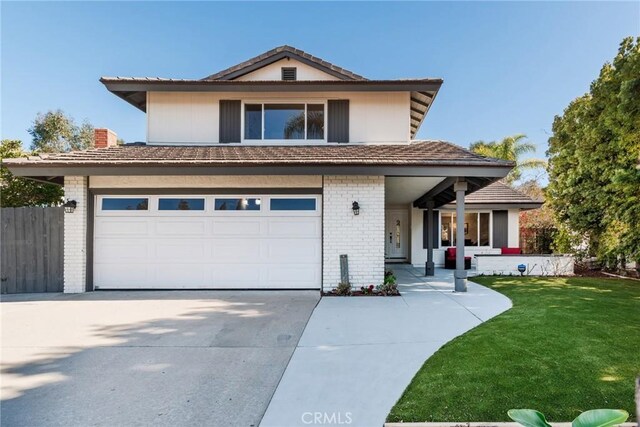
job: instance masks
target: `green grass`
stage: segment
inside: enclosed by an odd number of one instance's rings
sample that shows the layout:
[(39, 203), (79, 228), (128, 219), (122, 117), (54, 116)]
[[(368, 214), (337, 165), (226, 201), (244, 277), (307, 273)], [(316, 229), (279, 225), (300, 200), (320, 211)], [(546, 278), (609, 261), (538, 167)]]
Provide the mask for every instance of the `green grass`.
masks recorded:
[(624, 409), (635, 415), (634, 395), (634, 380), (640, 373), (640, 282), (630, 280), (591, 278), (538, 278), (476, 277), (474, 281), (503, 293), (513, 301), (513, 308), (448, 343), (426, 361), (391, 412), (387, 421), (437, 421), (441, 422), (488, 421), (509, 421), (506, 412), (512, 408), (530, 408), (540, 410), (553, 422), (570, 421), (582, 411), (599, 408)]

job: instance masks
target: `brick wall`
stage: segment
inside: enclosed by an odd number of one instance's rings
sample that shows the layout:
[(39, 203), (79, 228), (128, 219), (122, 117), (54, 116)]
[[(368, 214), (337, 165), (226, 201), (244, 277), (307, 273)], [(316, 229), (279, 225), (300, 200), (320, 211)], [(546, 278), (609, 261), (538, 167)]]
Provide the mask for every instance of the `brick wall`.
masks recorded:
[(64, 182), (65, 198), (77, 201), (77, 206), (74, 213), (64, 213), (64, 293), (71, 293), (84, 292), (86, 284), (87, 265), (86, 261), (87, 257), (86, 236), (87, 238), (87, 205), (88, 201), (87, 192), (87, 177), (75, 176), (66, 176)]
[[(325, 176), (323, 190), (323, 287), (325, 291), (336, 286), (340, 281), (340, 266), (339, 255), (348, 254), (349, 263), (350, 283), (355, 287), (382, 283), (384, 272), (384, 253), (385, 213), (384, 176)], [(360, 214), (356, 216), (351, 209), (353, 200), (360, 204)]]

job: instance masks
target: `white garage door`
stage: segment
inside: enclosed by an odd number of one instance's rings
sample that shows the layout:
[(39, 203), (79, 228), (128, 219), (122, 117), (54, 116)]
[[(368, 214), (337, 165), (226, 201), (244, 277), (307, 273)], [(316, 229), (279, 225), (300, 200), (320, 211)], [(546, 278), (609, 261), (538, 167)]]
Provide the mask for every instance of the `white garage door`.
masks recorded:
[(99, 289), (194, 289), (198, 288), (225, 289), (254, 289), (258, 288), (281, 289), (319, 289), (321, 280), (321, 221), (320, 196), (261, 195), (163, 196), (96, 196), (94, 228), (94, 288)]

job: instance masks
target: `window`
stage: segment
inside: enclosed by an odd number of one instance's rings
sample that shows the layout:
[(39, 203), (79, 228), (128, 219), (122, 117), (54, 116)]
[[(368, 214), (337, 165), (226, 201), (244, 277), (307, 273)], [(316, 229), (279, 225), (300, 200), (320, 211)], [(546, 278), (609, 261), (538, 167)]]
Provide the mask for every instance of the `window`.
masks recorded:
[(148, 198), (103, 198), (101, 204), (101, 209), (104, 211), (110, 211), (133, 210), (148, 210)]
[(261, 198), (215, 198), (215, 211), (222, 211), (226, 210), (231, 211), (260, 211)]
[(272, 198), (270, 201), (270, 209), (273, 211), (316, 211), (316, 198)]
[(244, 139), (249, 140), (325, 140), (325, 104), (286, 103), (286, 104), (245, 104), (244, 121)]
[[(464, 219), (464, 246), (490, 246), (489, 233), (489, 213), (466, 213)], [(441, 213), (441, 246), (445, 247), (456, 246), (457, 217), (455, 213)]]
[(287, 81), (293, 81), (297, 80), (297, 69), (294, 67), (282, 67), (281, 70), (281, 76), (282, 80)]
[(204, 198), (160, 198), (158, 205), (158, 210), (163, 211), (176, 211), (174, 210), (185, 211), (191, 210), (194, 211), (204, 211)]

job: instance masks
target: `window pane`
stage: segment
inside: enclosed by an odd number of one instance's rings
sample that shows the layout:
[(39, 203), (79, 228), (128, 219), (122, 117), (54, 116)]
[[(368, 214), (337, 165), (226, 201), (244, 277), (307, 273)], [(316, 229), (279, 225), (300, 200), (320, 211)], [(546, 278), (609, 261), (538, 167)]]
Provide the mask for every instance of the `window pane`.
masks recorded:
[(465, 246), (478, 246), (478, 213), (466, 213), (464, 216), (464, 230)]
[(489, 225), (489, 221), (490, 213), (480, 213), (480, 246), (489, 246), (490, 244), (489, 235), (490, 237)]
[(159, 211), (187, 210), (204, 211), (204, 198), (160, 198), (159, 201)]
[(451, 225), (452, 217), (450, 213), (441, 213), (441, 246), (445, 247), (452, 246), (452, 232)]
[(270, 209), (273, 211), (316, 211), (316, 199), (312, 198), (279, 198), (277, 199), (271, 199), (270, 204)]
[(304, 139), (305, 122), (304, 111), (304, 104), (264, 104), (264, 110), (265, 124), (264, 139), (280, 139), (284, 140), (291, 139)]
[(262, 104), (245, 104), (245, 139), (262, 139)]
[(260, 207), (261, 199), (257, 198), (215, 198), (215, 211), (225, 210), (238, 211), (238, 210), (247, 211), (259, 211)]
[(320, 104), (307, 104), (307, 139), (312, 140), (324, 140), (324, 105)]
[(148, 198), (102, 198), (102, 210), (148, 210)]

